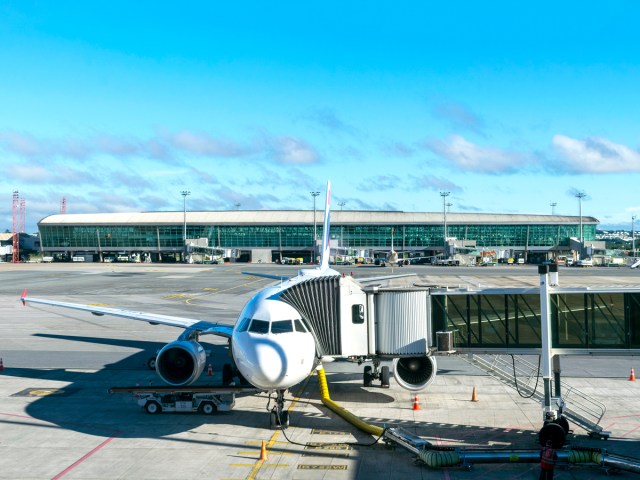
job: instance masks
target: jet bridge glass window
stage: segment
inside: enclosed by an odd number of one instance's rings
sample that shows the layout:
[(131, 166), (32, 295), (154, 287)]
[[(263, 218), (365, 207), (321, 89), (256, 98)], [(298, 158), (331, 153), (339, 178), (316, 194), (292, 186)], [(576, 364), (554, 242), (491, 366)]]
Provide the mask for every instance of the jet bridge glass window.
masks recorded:
[(293, 332), (292, 320), (285, 320), (283, 321), (276, 321), (272, 322), (271, 327), (271, 333), (276, 334), (286, 333)]
[(365, 320), (365, 314), (364, 305), (360, 304), (355, 304), (351, 306), (352, 314), (352, 323), (355, 324), (363, 324)]
[(249, 329), (249, 332), (259, 334), (267, 334), (269, 331), (269, 323), (270, 322), (261, 320), (253, 319), (253, 320)]

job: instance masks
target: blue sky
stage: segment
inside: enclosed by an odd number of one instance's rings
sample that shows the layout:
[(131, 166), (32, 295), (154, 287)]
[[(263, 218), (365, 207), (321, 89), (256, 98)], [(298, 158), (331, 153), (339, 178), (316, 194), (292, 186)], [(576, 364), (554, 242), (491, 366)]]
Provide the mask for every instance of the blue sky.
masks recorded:
[(442, 211), (441, 191), (450, 191), (451, 212), (551, 214), (553, 201), (556, 214), (578, 215), (577, 191), (586, 192), (582, 214), (598, 217), (602, 227), (630, 228), (631, 216), (640, 214), (640, 74), (639, 3), (631, 1), (593, 2), (429, 2), (183, 2), (46, 2), (22, 0), (0, 2), (0, 194), (0, 231), (11, 227), (11, 200), (14, 189), (26, 200), (27, 230), (31, 232), (42, 217), (59, 212), (61, 197), (66, 197), (68, 213), (182, 210), (181, 190), (189, 189), (188, 209), (205, 210), (252, 209), (312, 209), (311, 190), (324, 191), (326, 180), (331, 179), (333, 205), (345, 201), (345, 209)]

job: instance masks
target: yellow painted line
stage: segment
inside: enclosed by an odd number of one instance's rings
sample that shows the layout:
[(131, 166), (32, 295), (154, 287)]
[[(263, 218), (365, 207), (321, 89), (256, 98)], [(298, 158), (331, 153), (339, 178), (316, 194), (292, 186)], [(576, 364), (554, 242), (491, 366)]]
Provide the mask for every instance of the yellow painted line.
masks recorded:
[(99, 303), (91, 303), (93, 304), (88, 304), (88, 306), (105, 307), (111, 306), (109, 305), (111, 304)]
[(206, 294), (196, 296), (195, 298), (191, 298), (185, 301), (185, 304), (192, 304), (192, 301), (208, 296), (228, 292), (234, 290), (240, 287), (246, 287), (258, 282), (264, 282), (268, 280), (274, 281), (270, 279), (260, 277), (255, 280), (221, 290), (212, 291)]
[[(310, 374), (294, 398), (291, 402), (289, 408), (286, 410), (290, 413), (295, 407), (299, 400), (301, 393), (306, 390), (307, 385), (311, 378), (311, 374)], [(258, 460), (254, 466), (252, 470), (246, 478), (246, 480), (255, 480), (260, 471), (263, 466), (267, 466), (264, 461)], [(268, 455), (270, 450), (277, 441), (277, 439), (281, 432), (281, 430), (276, 430), (273, 434), (271, 438), (265, 446)]]
[[(277, 451), (272, 451), (268, 452), (268, 455), (274, 454), (272, 455), (290, 455), (297, 454), (297, 452)], [(259, 457), (260, 453), (260, 450), (257, 451), (253, 450), (251, 451), (237, 452), (238, 455), (244, 455), (253, 456), (257, 454)]]
[(56, 395), (65, 393), (65, 391), (61, 389), (35, 389), (28, 392), (29, 395), (36, 396), (44, 397), (45, 396)]
[[(270, 463), (260, 462), (262, 463), (261, 468), (263, 467), (278, 468), (287, 468), (290, 466), (287, 464), (268, 464)], [(255, 465), (253, 464), (230, 464), (231, 467), (255, 467)]]
[[(247, 445), (256, 445), (261, 446), (262, 441), (248, 441), (244, 443)], [(276, 441), (271, 443), (273, 444), (271, 445), (289, 445), (289, 442), (287, 441)]]

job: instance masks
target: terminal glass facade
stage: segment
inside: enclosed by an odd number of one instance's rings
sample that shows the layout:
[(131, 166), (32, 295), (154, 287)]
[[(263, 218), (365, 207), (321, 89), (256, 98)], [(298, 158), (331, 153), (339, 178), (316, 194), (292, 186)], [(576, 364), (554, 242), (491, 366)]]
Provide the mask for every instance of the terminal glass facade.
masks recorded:
[[(183, 247), (183, 224), (171, 225), (114, 225), (84, 226), (62, 225), (39, 225), (42, 248), (51, 249), (120, 249), (133, 248), (150, 250)], [(207, 238), (209, 245), (224, 248), (289, 248), (311, 248), (313, 244), (313, 225), (240, 225), (236, 226), (196, 225), (187, 225), (187, 238)], [(568, 246), (570, 237), (580, 237), (579, 225), (513, 225), (505, 224), (459, 225), (447, 225), (448, 236), (466, 240), (476, 240), (477, 247), (543, 247)], [(394, 229), (394, 248), (440, 248), (443, 244), (444, 233), (442, 225), (331, 225), (331, 237), (333, 244), (351, 248), (385, 248), (391, 246), (392, 229)], [(586, 241), (595, 240), (596, 224), (583, 225), (583, 236)], [(317, 239), (323, 238), (322, 225), (317, 225)]]

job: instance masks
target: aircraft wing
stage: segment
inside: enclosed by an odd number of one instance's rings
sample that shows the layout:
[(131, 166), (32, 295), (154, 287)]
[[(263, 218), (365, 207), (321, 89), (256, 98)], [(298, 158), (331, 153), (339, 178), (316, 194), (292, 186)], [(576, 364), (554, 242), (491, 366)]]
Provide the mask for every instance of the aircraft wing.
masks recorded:
[(226, 325), (222, 325), (212, 322), (188, 318), (171, 316), (114, 308), (57, 301), (28, 297), (25, 290), (21, 297), (22, 304), (34, 303), (89, 312), (97, 316), (108, 315), (147, 322), (153, 324), (159, 324), (193, 330), (197, 331), (203, 334), (211, 334), (220, 336), (230, 338), (233, 330), (233, 326)]
[(250, 272), (241, 272), (242, 274), (247, 275), (265, 278), (283, 281), (286, 281), (291, 279), (291, 277), (285, 276), (276, 275), (260, 273)]

